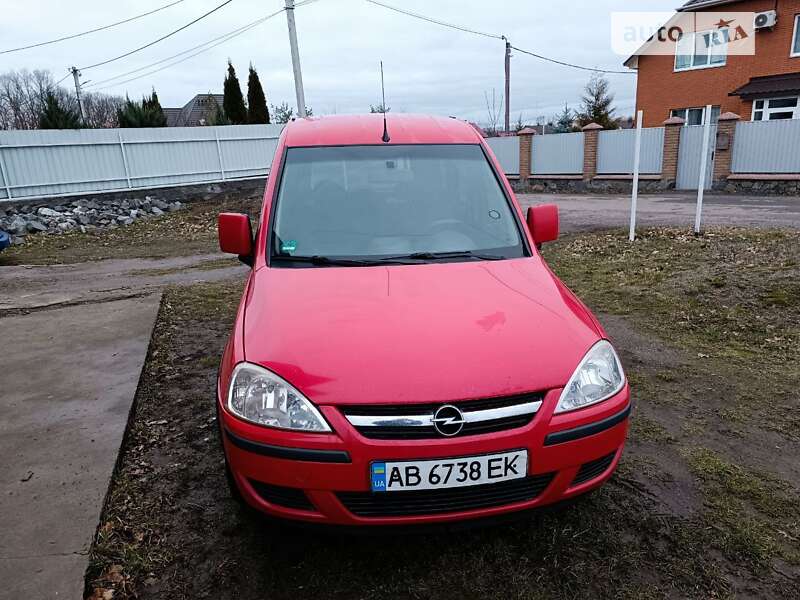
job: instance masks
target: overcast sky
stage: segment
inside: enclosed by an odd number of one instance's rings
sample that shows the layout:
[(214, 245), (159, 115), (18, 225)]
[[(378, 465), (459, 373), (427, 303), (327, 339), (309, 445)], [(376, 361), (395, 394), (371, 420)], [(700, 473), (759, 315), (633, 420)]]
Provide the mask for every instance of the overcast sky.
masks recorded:
[[(319, 0), (296, 9), (299, 43), (307, 103), (317, 114), (364, 112), (380, 101), (379, 60), (384, 60), (387, 103), (394, 111), (425, 112), (463, 117), (482, 122), (486, 120), (484, 92), (495, 90), (499, 101), (503, 91), (503, 42), (427, 23), (359, 0)], [(613, 54), (610, 44), (610, 12), (626, 10), (670, 10), (682, 2), (673, 0), (568, 0), (381, 0), (386, 3), (474, 29), (508, 36), (515, 46), (555, 58), (592, 67), (621, 70), (624, 58)], [(247, 66), (251, 61), (258, 69), (269, 103), (295, 103), (286, 19), (283, 13), (240, 36), (166, 70), (102, 91), (139, 97), (155, 86), (163, 106), (183, 106), (194, 94), (211, 91), (221, 93), (227, 58), (233, 61), (246, 95)], [(50, 69), (59, 80), (73, 64), (80, 67), (111, 58), (156, 39), (220, 4), (223, 0), (186, 0), (179, 4), (151, 16), (95, 34), (36, 49), (0, 55), (0, 72), (16, 69)], [(101, 26), (165, 5), (171, 0), (83, 0), (77, 3), (60, 0), (0, 0), (0, 50), (42, 41)], [(84, 81), (100, 81), (153, 63), (221, 35), (282, 7), (284, 0), (234, 0), (215, 14), (162, 42), (119, 61), (82, 72)], [(521, 113), (526, 120), (556, 113), (565, 101), (576, 107), (589, 74), (516, 53), (512, 59), (512, 121)], [(619, 115), (633, 114), (635, 75), (609, 75)]]

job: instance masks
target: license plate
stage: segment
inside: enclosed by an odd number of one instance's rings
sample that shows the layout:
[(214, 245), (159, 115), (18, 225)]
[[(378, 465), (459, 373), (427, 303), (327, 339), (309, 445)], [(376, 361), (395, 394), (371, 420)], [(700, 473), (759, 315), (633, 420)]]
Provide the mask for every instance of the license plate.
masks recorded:
[(473, 486), (500, 482), (527, 477), (528, 455), (527, 450), (516, 450), (496, 454), (431, 460), (398, 461), (372, 462), (370, 468), (371, 488), (373, 492), (389, 492), (438, 489)]

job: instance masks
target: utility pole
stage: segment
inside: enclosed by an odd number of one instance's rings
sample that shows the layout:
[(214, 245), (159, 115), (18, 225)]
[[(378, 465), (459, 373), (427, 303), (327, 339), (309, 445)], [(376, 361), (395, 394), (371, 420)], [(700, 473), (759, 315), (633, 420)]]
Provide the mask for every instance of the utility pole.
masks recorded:
[(303, 86), (296, 32), (294, 13), (294, 0), (285, 0), (285, 6), (289, 33), (289, 37), (294, 78), (295, 85), (298, 114), (301, 118), (307, 116), (306, 111)]
[(76, 93), (77, 100), (79, 109), (81, 121), (84, 122), (85, 120), (85, 112), (83, 100), (81, 93), (80, 72), (77, 68), (73, 66), (70, 70), (73, 75)]
[(509, 132), (510, 128), (510, 69), (511, 49), (511, 45), (508, 39), (505, 39), (505, 132)]

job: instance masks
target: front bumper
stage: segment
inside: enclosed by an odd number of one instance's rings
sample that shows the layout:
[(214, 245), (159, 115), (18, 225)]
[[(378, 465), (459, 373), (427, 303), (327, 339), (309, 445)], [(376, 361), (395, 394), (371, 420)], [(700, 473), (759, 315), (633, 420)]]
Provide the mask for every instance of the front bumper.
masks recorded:
[[(631, 408), (628, 384), (619, 394), (597, 405), (562, 415), (553, 414), (561, 389), (552, 390), (546, 394), (540, 410), (529, 424), (523, 427), (481, 435), (425, 440), (381, 440), (367, 438), (359, 434), (335, 406), (319, 406), (336, 434), (308, 434), (266, 429), (239, 420), (225, 411), (218, 396), (220, 421), (226, 456), (234, 479), (247, 503), (264, 513), (281, 518), (336, 525), (400, 525), (444, 522), (497, 516), (511, 512), (548, 505), (577, 496), (599, 486), (611, 476), (620, 458), (628, 430), (628, 418)], [(529, 460), (527, 488), (495, 494), (496, 489), (477, 490), (470, 494), (474, 508), (441, 511), (441, 507), (430, 514), (418, 511), (413, 514), (363, 513), (349, 500), (356, 496), (362, 503), (370, 500), (370, 463), (374, 461), (442, 458), (496, 453), (527, 447)], [(433, 506), (429, 495), (426, 506)]]

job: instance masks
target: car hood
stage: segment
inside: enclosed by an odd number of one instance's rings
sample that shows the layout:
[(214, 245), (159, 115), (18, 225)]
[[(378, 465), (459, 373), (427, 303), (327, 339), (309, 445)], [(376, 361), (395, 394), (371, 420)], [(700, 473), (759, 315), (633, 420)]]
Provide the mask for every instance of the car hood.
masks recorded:
[(510, 260), (346, 268), (260, 268), (253, 276), (245, 310), (244, 347), (246, 361), (262, 365), (283, 377), (313, 401), (322, 404), (416, 403), (453, 401), (544, 390), (563, 386), (587, 350), (601, 337), (588, 312), (550, 272), (539, 257)]

